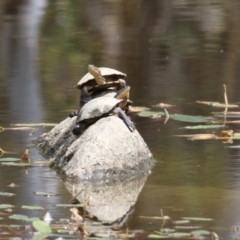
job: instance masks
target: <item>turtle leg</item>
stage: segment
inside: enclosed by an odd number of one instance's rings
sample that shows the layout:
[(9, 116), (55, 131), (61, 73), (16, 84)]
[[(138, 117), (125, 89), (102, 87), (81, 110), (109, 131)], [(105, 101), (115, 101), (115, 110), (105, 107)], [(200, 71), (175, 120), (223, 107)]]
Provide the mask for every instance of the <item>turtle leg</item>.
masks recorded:
[(84, 86), (81, 90), (81, 94), (79, 108), (77, 114), (78, 114), (80, 110), (83, 106), (84, 104), (91, 100), (91, 98), (90, 94), (89, 94), (86, 86)]
[(119, 107), (115, 109), (114, 112), (118, 114), (119, 118), (120, 117), (130, 130), (132, 133), (136, 128), (134, 124), (129, 118), (123, 110)]

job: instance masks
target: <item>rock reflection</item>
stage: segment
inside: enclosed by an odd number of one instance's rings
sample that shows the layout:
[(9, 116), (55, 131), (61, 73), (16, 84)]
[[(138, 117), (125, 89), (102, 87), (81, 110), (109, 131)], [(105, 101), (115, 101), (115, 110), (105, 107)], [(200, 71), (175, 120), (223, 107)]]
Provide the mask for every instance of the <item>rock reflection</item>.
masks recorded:
[(72, 195), (77, 197), (76, 198), (81, 204), (89, 198), (89, 202), (86, 207), (87, 212), (95, 217), (103, 223), (114, 223), (115, 226), (119, 227), (123, 226), (128, 219), (134, 211), (134, 206), (143, 187), (147, 179), (147, 175), (145, 175), (133, 180), (127, 180), (123, 182), (107, 183), (107, 182), (99, 184), (98, 182), (88, 182), (78, 181), (70, 179), (65, 179), (64, 182), (67, 189)]

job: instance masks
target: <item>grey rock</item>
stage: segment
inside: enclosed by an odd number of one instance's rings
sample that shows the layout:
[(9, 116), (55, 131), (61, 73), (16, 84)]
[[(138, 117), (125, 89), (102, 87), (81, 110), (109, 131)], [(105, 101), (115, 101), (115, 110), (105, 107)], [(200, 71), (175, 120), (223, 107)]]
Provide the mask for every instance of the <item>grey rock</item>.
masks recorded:
[(138, 176), (150, 171), (154, 161), (153, 160), (151, 152), (137, 130), (131, 132), (121, 119), (116, 116), (110, 116), (99, 120), (88, 128), (83, 134), (77, 137), (72, 134), (72, 130), (75, 125), (76, 117), (72, 118), (67, 118), (55, 127), (49, 132), (44, 134), (37, 139), (37, 146), (43, 156), (54, 161), (54, 168), (60, 171), (69, 177), (76, 177), (80, 179), (91, 180), (117, 179), (122, 180), (126, 178), (135, 178)]

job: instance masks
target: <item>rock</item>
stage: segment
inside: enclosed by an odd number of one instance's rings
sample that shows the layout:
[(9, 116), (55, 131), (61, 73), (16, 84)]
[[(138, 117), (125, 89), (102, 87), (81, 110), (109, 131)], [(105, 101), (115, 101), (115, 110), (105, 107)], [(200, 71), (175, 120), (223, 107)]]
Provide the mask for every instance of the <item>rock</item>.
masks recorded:
[(67, 118), (49, 132), (44, 134), (37, 139), (37, 146), (43, 156), (54, 161), (54, 168), (60, 170), (69, 177), (77, 177), (81, 179), (102, 179), (117, 179), (121, 180), (127, 178), (134, 178), (143, 173), (149, 172), (153, 164), (152, 155), (144, 141), (136, 129), (132, 133), (118, 116), (110, 116), (99, 120), (88, 128), (83, 134), (77, 137), (72, 134), (72, 130), (75, 125), (76, 117), (72, 118)]

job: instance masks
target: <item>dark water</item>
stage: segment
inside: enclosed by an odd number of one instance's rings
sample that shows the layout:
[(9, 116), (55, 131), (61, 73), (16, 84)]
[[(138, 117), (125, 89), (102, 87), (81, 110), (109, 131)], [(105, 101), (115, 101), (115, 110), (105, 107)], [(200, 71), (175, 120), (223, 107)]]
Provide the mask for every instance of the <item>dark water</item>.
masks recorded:
[[(240, 1), (235, 0), (227, 1), (129, 1), (101, 1), (97, 0), (85, 1), (57, 1), (35, 0), (17, 1), (0, 2), (0, 15), (0, 126), (9, 127), (11, 123), (22, 123), (59, 122), (65, 118), (69, 112), (77, 107), (79, 94), (73, 87), (85, 73), (89, 63), (99, 66), (111, 67), (127, 73), (127, 82), (131, 87), (131, 98), (135, 105), (149, 106), (161, 102), (178, 105), (173, 109), (168, 109), (172, 113), (178, 113), (206, 116), (217, 109), (195, 104), (196, 100), (223, 102), (223, 83), (227, 86), (228, 98), (231, 103), (240, 102), (240, 67), (240, 24)], [(205, 229), (216, 232), (223, 239), (233, 239), (230, 230), (231, 226), (239, 224), (240, 207), (239, 203), (240, 177), (239, 150), (226, 148), (226, 144), (216, 140), (204, 141), (190, 141), (173, 135), (195, 133), (215, 133), (220, 135), (221, 130), (183, 130), (178, 128), (192, 124), (170, 120), (165, 124), (160, 120), (132, 116), (134, 122), (156, 159), (156, 164), (139, 196), (134, 213), (128, 224), (130, 229), (144, 229), (147, 234), (160, 229), (161, 221), (140, 219), (140, 215), (160, 215), (160, 209), (175, 220), (185, 216), (211, 218), (215, 220), (204, 225)], [(52, 171), (47, 168), (31, 168), (26, 175), (23, 169), (4, 166), (0, 166), (0, 191), (11, 191), (17, 194), (14, 198), (0, 197), (0, 203), (10, 203), (17, 206), (14, 213), (27, 213), (20, 208), (21, 205), (43, 205), (56, 219), (71, 216), (67, 209), (56, 209), (55, 203), (67, 203), (71, 197), (60, 178)], [(28, 148), (32, 160), (42, 159), (32, 141), (42, 133), (49, 130), (40, 128), (32, 135), (27, 132), (6, 131), (0, 134), (0, 146), (3, 150), (16, 153), (3, 156), (19, 157)], [(49, 198), (33, 196), (34, 191), (43, 191), (57, 193), (54, 197)], [(6, 186), (13, 182), (19, 186), (14, 190)], [(229, 129), (239, 130), (238, 125), (228, 125)], [(42, 213), (27, 212), (39, 218)]]

